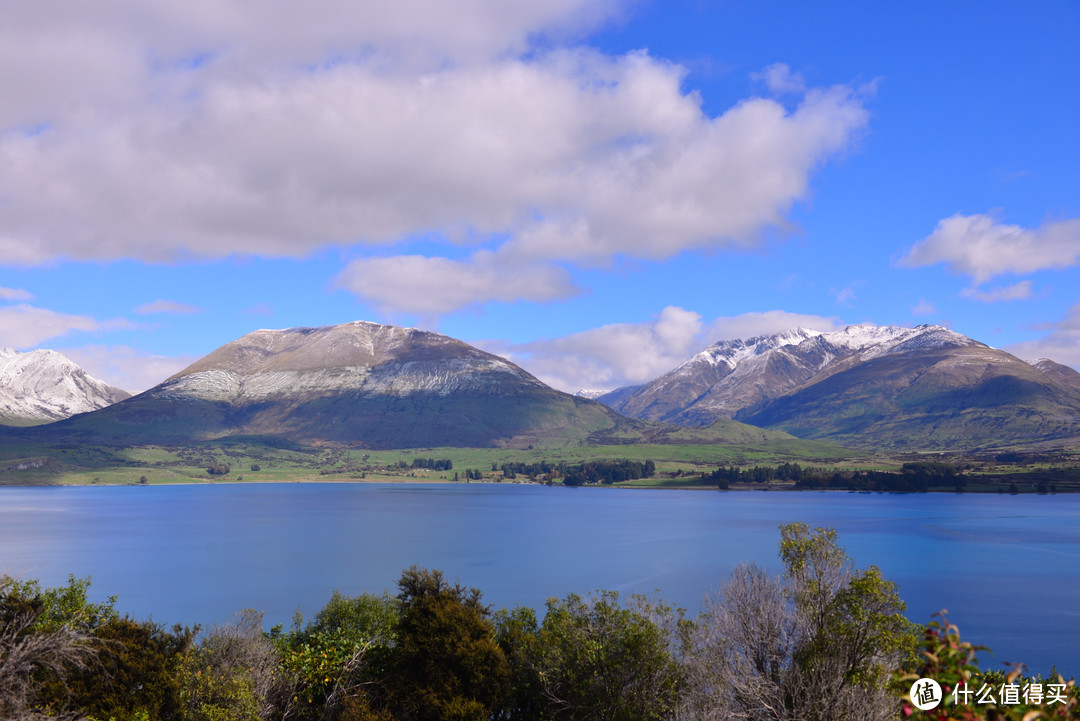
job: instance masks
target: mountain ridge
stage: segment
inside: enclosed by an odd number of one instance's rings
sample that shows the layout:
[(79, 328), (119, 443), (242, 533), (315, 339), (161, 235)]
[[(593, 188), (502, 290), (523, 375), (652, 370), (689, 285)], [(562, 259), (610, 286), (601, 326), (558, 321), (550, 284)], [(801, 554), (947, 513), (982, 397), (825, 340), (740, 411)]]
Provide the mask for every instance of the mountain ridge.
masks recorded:
[(783, 441), (789, 434), (752, 428), (734, 420), (696, 431), (664, 424), (653, 424), (622, 416), (601, 403), (557, 391), (509, 361), (455, 339), (428, 331), (357, 321), (340, 325), (255, 331), (222, 346), (151, 389), (107, 408), (54, 424), (35, 437), (42, 440), (140, 444), (222, 440), (235, 436), (282, 437), (308, 443), (330, 443), (373, 448), (397, 448), (453, 446), (522, 448), (572, 444), (653, 442), (670, 443), (717, 443), (726, 439)]
[(951, 447), (964, 450), (988, 444), (1080, 436), (1080, 373), (1070, 374), (1067, 366), (1043, 364), (1047, 371), (941, 326), (924, 325), (913, 328), (860, 324), (829, 332), (800, 329), (750, 339), (721, 341), (631, 392), (621, 388), (598, 398), (624, 415), (697, 427), (727, 417), (763, 427), (785, 430), (797, 436), (865, 447), (898, 449)]

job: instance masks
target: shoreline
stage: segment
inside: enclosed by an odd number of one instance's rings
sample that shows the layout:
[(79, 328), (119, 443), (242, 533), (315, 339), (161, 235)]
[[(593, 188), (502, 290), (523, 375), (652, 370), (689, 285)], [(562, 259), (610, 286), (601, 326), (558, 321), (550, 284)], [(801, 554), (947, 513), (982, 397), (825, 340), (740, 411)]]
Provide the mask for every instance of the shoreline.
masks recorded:
[(784, 482), (772, 484), (732, 484), (729, 488), (721, 489), (714, 485), (648, 485), (601, 484), (589, 484), (581, 486), (566, 486), (560, 484), (515, 480), (479, 480), (459, 481), (425, 478), (329, 479), (313, 477), (299, 479), (277, 480), (226, 480), (194, 479), (189, 482), (162, 481), (145, 484), (128, 482), (9, 484), (0, 483), (0, 488), (94, 488), (200, 486), (224, 485), (229, 486), (305, 484), (408, 485), (493, 485), (542, 486), (566, 488), (594, 488), (618, 490), (659, 490), (737, 492), (779, 492), (783, 493), (806, 492), (880, 494), (909, 495), (918, 493), (964, 495), (1034, 495), (1043, 496), (1076, 495), (1079, 491), (1065, 490), (1042, 492), (1028, 490), (1016, 492), (982, 489), (960, 491), (945, 489), (932, 489), (925, 491), (906, 491), (866, 490), (842, 488), (796, 488), (794, 482)]

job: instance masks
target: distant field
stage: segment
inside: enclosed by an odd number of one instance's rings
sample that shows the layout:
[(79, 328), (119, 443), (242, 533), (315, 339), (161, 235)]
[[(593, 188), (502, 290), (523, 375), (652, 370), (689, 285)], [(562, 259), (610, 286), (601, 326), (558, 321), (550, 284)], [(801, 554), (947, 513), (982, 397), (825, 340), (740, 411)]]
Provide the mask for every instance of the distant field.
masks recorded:
[[(620, 482), (623, 487), (666, 488), (716, 487), (714, 480), (701, 478), (719, 467), (774, 467), (793, 462), (819, 473), (856, 474), (867, 471), (897, 473), (906, 461), (931, 459), (951, 463), (964, 470), (966, 492), (1080, 492), (1080, 460), (1071, 452), (1000, 461), (964, 455), (873, 456), (824, 443), (786, 438), (741, 444), (692, 443), (622, 444), (534, 449), (467, 448), (444, 447), (391, 450), (372, 450), (306, 446), (283, 441), (244, 438), (187, 446), (143, 446), (128, 448), (71, 444), (33, 445), (0, 445), (0, 485), (99, 485), (196, 483), (219, 482), (421, 482), (466, 480), (467, 474), (485, 481), (529, 480), (526, 476), (509, 477), (500, 470), (503, 463), (537, 464), (541, 462), (577, 464), (593, 461), (653, 461), (657, 470), (653, 477)], [(417, 458), (450, 463), (449, 471), (412, 467)], [(732, 488), (791, 488), (790, 481), (764, 484), (735, 483)]]
[[(489, 476), (504, 463), (577, 463), (600, 460), (654, 461), (659, 475), (699, 473), (723, 465), (772, 464), (795, 461), (835, 464), (858, 458), (861, 454), (824, 443), (784, 439), (747, 444), (625, 444), (535, 449), (461, 448), (452, 447), (387, 450), (344, 449), (337, 447), (308, 447), (286, 442), (270, 444), (241, 440), (176, 447), (162, 446), (117, 447), (70, 444), (34, 445), (0, 445), (0, 485), (77, 484), (135, 484), (145, 477), (148, 484), (207, 482), (275, 482), (357, 480), (453, 480), (455, 472), (463, 479), (466, 468)], [(450, 459), (451, 471), (406, 468), (416, 459)]]

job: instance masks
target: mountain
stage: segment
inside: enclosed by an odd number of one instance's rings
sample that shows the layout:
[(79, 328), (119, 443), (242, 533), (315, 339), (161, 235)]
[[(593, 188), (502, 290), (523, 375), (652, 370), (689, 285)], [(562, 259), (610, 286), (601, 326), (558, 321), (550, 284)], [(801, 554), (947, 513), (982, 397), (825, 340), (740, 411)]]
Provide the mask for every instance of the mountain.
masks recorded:
[(221, 347), (154, 388), (108, 408), (51, 426), (50, 437), (89, 442), (154, 443), (217, 439), (236, 435), (285, 437), (295, 441), (348, 443), (374, 448), (450, 446), (524, 446), (546, 442), (583, 442), (594, 435), (630, 433), (646, 424), (620, 416), (602, 404), (554, 390), (514, 364), (449, 337), (425, 331), (360, 321), (336, 326), (255, 331)]
[(638, 418), (701, 426), (725, 418), (788, 432), (801, 438), (821, 439), (857, 447), (896, 450), (925, 449), (960, 449), (1080, 436), (1080, 373), (1050, 361), (1034, 365), (940, 326), (908, 328), (862, 324), (831, 332), (797, 329), (776, 335), (716, 343), (671, 371), (639, 387), (614, 391), (599, 398), (617, 411)]
[(1080, 392), (1080, 373), (1071, 367), (1056, 362), (1049, 359), (1043, 358), (1036, 361), (1032, 362), (1032, 366), (1043, 372), (1047, 376), (1055, 380), (1061, 384), (1074, 389)]
[(129, 393), (90, 376), (82, 368), (60, 353), (50, 350), (37, 350), (26, 353), (0, 347), (0, 425), (28, 426), (52, 422), (105, 407), (129, 397)]

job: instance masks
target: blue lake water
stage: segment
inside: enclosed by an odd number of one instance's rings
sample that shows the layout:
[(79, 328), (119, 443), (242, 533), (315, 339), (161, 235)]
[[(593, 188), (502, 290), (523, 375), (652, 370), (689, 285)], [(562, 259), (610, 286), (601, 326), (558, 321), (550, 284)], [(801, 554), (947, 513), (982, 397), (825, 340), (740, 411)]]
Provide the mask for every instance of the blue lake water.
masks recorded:
[(310, 617), (336, 589), (346, 593), (392, 591), (403, 569), (414, 564), (443, 570), (449, 579), (482, 589), (485, 601), (499, 607), (523, 604), (542, 610), (545, 598), (601, 588), (653, 594), (697, 614), (703, 595), (721, 585), (735, 565), (750, 560), (778, 572), (778, 525), (794, 521), (838, 529), (840, 541), (860, 567), (875, 564), (898, 585), (912, 621), (927, 622), (934, 611), (946, 608), (966, 639), (993, 648), (984, 665), (1018, 660), (1043, 673), (1054, 663), (1068, 675), (1080, 675), (1080, 496), (669, 491), (608, 488), (566, 488), (505, 484), (225, 484), (151, 487), (0, 488), (0, 571), (57, 585), (71, 575), (92, 576), (95, 599), (118, 593), (120, 610), (166, 623), (217, 623), (246, 607), (265, 611), (268, 625), (288, 621), (298, 607)]

